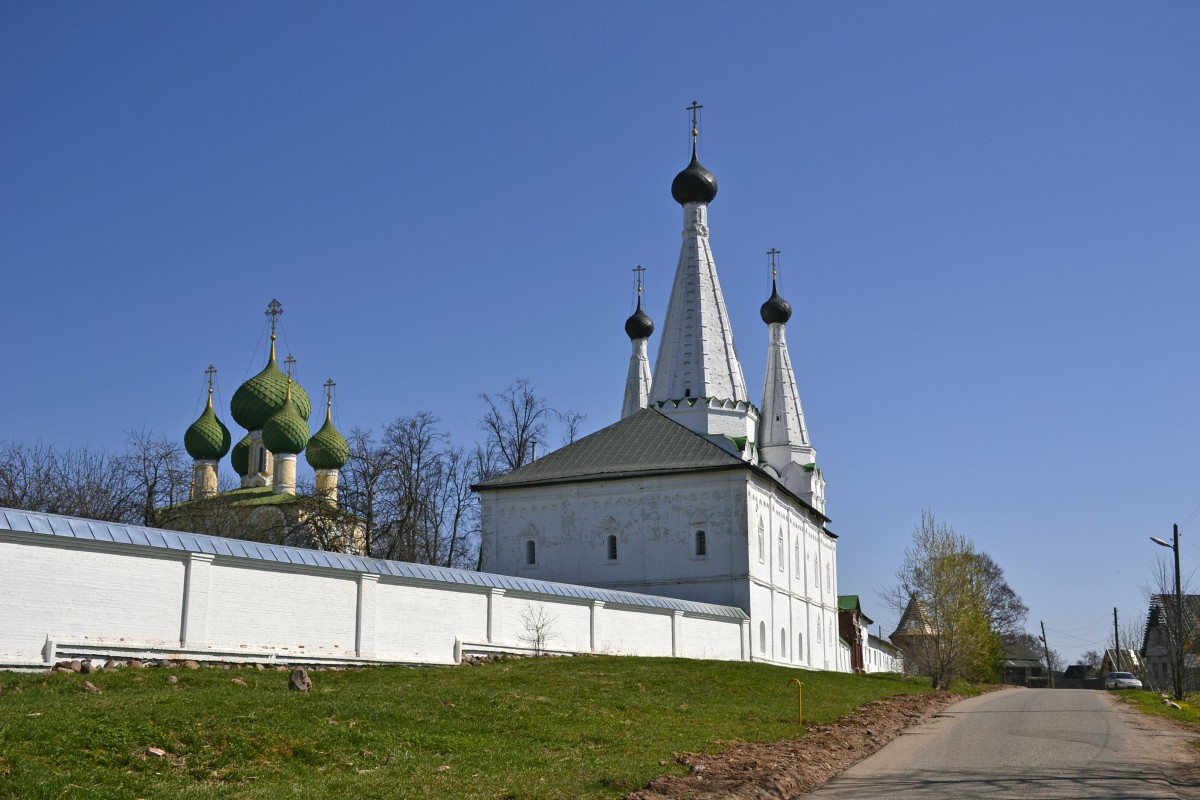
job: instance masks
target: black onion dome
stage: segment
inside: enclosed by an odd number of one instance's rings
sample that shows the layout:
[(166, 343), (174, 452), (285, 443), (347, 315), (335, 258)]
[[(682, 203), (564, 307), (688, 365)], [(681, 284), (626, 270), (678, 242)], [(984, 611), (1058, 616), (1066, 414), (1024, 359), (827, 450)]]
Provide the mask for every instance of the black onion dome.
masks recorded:
[(643, 310), (639, 298), (637, 307), (634, 313), (625, 321), (625, 331), (631, 340), (635, 340), (649, 337), (654, 332), (654, 325), (651, 319)]
[(674, 178), (671, 188), (672, 195), (676, 202), (682, 205), (695, 202), (710, 203), (715, 197), (717, 193), (717, 182), (714, 175), (701, 165), (696, 154), (694, 145), (692, 159), (689, 165)]
[(760, 308), (760, 314), (763, 321), (768, 325), (776, 323), (786, 323), (790, 318), (792, 311), (790, 304), (780, 296), (773, 280), (772, 295)]

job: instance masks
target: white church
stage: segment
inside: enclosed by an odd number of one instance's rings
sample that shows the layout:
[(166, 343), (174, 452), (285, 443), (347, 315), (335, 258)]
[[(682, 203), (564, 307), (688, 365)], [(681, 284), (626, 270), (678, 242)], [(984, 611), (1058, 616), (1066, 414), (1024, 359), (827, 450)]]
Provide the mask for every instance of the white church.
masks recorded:
[(809, 437), (784, 333), (792, 308), (774, 289), (760, 311), (770, 339), (761, 410), (752, 403), (738, 357), (709, 239), (708, 208), (718, 192), (716, 178), (697, 160), (695, 124), (691, 163), (675, 177), (670, 191), (683, 210), (682, 244), (652, 377), (647, 352), (654, 325), (639, 302), (625, 327), (633, 344), (620, 421), (479, 487), (483, 512), (483, 564), (488, 571), (741, 608), (749, 617), (753, 659), (824, 669), (839, 668), (836, 536), (826, 528), (824, 478)]
[[(620, 421), (504, 476), (481, 483), (483, 572), (450, 569), (251, 541), (0, 508), (0, 653), (0, 667), (43, 668), (62, 658), (154, 658), (320, 664), (455, 664), (466, 655), (505, 652), (597, 653), (765, 661), (799, 668), (851, 670), (851, 647), (840, 639), (836, 536), (826, 527), (824, 479), (808, 434), (784, 333), (792, 309), (774, 288), (760, 311), (768, 333), (768, 360), (760, 409), (752, 402), (739, 361), (709, 241), (708, 208), (718, 192), (716, 180), (697, 160), (694, 117), (692, 160), (670, 187), (683, 212), (683, 241), (653, 373), (647, 353), (654, 326), (640, 304), (625, 325), (632, 349)], [(192, 453), (216, 479), (215, 464), (229, 449), (229, 435), (210, 408), (213, 443)], [(274, 390), (258, 392), (261, 419), (273, 419), (291, 404), (291, 383), (274, 374)], [(232, 451), (236, 471), (246, 478), (249, 448)], [(307, 426), (288, 451), (304, 450)], [(546, 623), (531, 643), (531, 621)]]

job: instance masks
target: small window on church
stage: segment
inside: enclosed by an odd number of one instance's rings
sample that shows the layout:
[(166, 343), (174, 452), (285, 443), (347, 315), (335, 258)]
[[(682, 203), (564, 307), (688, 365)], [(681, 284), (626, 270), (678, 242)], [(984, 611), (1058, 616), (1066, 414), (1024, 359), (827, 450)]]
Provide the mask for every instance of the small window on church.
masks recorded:
[(617, 548), (617, 540), (616, 536), (611, 534), (607, 536), (606, 544), (607, 554), (607, 559), (611, 561), (617, 560), (618, 551)]
[(804, 637), (803, 633), (798, 633), (797, 660), (805, 660), (804, 641)]
[(817, 641), (819, 643), (823, 642), (822, 641), (822, 621), (818, 619), (816, 635)]
[(707, 555), (706, 534), (702, 529), (695, 532), (695, 555), (699, 557), (703, 557)]
[(760, 622), (759, 633), (759, 639), (760, 653), (766, 654), (767, 632), (766, 634), (765, 622)]
[(758, 545), (758, 559), (760, 563), (765, 562), (765, 534), (763, 526), (760, 520), (759, 524), (757, 537)]
[(257, 461), (258, 463), (257, 472), (261, 473), (266, 471), (265, 458), (266, 452), (265, 447), (260, 447), (258, 450), (258, 457)]
[(525, 557), (526, 565), (536, 565), (536, 544), (533, 540), (529, 540), (526, 542), (525, 553)]
[(777, 567), (779, 571), (783, 571), (785, 567), (785, 550), (783, 534), (781, 530), (777, 538)]
[(787, 659), (787, 646), (786, 629), (781, 628), (780, 635), (780, 659)]

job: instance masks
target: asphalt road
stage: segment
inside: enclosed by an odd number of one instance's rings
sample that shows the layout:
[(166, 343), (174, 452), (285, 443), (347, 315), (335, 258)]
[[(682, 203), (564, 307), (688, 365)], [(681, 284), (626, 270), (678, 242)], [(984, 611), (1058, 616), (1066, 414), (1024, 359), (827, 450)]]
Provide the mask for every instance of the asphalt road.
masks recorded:
[(860, 800), (877, 797), (892, 800), (943, 800), (1033, 798), (1040, 800), (1156, 800), (1160, 798), (1200, 798), (1200, 752), (1187, 743), (1192, 736), (1170, 729), (1165, 723), (1128, 708), (1100, 690), (1009, 689), (979, 696), (953, 705), (926, 724), (915, 727), (867, 759), (805, 797), (815, 800)]

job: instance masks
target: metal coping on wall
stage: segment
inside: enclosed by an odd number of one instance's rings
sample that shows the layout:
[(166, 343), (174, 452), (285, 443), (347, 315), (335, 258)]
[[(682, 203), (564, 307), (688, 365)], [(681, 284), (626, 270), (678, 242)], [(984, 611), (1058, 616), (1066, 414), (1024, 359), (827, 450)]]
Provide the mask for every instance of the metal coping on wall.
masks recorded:
[(746, 613), (738, 608), (649, 595), (450, 568), (373, 558), (115, 523), (51, 514), (0, 508), (1, 529), (17, 533), (35, 534), (76, 540), (146, 547), (188, 553), (204, 553), (216, 556), (339, 570), (407, 579), (516, 591), (633, 606), (668, 609), (715, 617), (746, 619)]

